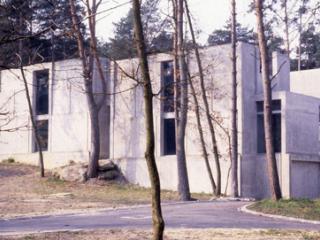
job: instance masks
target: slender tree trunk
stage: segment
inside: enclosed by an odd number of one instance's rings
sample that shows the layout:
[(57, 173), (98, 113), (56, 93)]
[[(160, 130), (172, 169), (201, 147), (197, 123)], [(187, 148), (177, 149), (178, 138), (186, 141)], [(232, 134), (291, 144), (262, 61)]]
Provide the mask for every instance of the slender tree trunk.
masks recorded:
[[(97, 9), (97, 5), (95, 0), (92, 1), (92, 7), (90, 7), (89, 0), (85, 2), (87, 9), (89, 23), (90, 43), (90, 51), (88, 54), (86, 49), (85, 49), (84, 38), (79, 26), (80, 22), (77, 15), (74, 0), (69, 0), (71, 12), (72, 22), (76, 37), (77, 38), (78, 50), (82, 65), (82, 68), (87, 101), (89, 110), (91, 127), (91, 149), (87, 174), (88, 178), (94, 178), (98, 176), (98, 172), (100, 152), (100, 136), (99, 113), (102, 107), (104, 106), (106, 98), (106, 83), (105, 78), (103, 72), (101, 63), (97, 53), (97, 46), (95, 32), (95, 17)], [(94, 61), (95, 61), (98, 71), (102, 86), (101, 98), (95, 98), (93, 90), (93, 73)]]
[(285, 13), (284, 19), (285, 29), (286, 41), (285, 39), (286, 43), (286, 52), (289, 56), (290, 52), (290, 40), (289, 25), (288, 8), (288, 2), (287, 0), (283, 0), (284, 8), (284, 15)]
[(143, 29), (141, 21), (140, 4), (139, 0), (133, 0), (134, 28), (137, 50), (140, 63), (141, 70), (144, 86), (144, 93), (145, 115), (146, 137), (146, 149), (145, 156), (148, 168), (151, 186), (152, 200), (152, 209), (153, 231), (153, 240), (163, 240), (164, 222), (162, 217), (161, 204), (161, 200), (160, 181), (156, 164), (154, 152), (155, 148), (155, 144), (153, 112), (153, 96), (148, 64), (144, 37), (143, 34)]
[(89, 111), (90, 115), (91, 131), (91, 149), (90, 156), (87, 173), (87, 177), (90, 178), (94, 178), (98, 176), (99, 161), (100, 149), (100, 127), (98, 123), (99, 123), (99, 112), (96, 105), (95, 107), (90, 107)]
[(28, 105), (30, 120), (31, 120), (33, 132), (35, 139), (38, 151), (39, 157), (39, 161), (40, 175), (41, 177), (45, 177), (44, 169), (44, 165), (42, 149), (41, 143), (40, 139), (36, 122), (34, 118), (33, 110), (32, 108), (31, 99), (28, 87), (28, 83), (27, 82), (22, 64), (22, 58), (21, 60), (20, 71), (21, 73), (25, 89), (26, 97)]
[[(216, 195), (216, 185), (212, 172), (206, 147), (201, 119), (200, 114), (200, 107), (199, 103), (194, 86), (190, 74), (188, 70), (189, 74), (188, 79), (195, 105), (195, 110), (198, 129), (201, 144), (202, 152), (204, 158), (207, 171), (210, 181), (212, 189), (213, 195)], [(190, 30), (192, 38), (192, 40), (196, 54), (197, 64), (198, 64), (200, 79), (201, 77), (203, 82), (204, 81), (203, 70), (197, 43), (196, 42), (195, 36), (191, 19), (187, 0), (185, 0), (186, 15), (187, 15)]]
[(238, 142), (237, 119), (237, 56), (236, 51), (237, 45), (236, 16), (236, 0), (231, 0), (232, 10), (231, 38), (232, 52), (232, 86), (231, 99), (232, 103), (231, 112), (231, 196), (235, 197), (239, 197), (238, 188)]
[(178, 48), (178, 41), (177, 30), (178, 26), (177, 19), (177, 0), (172, 0), (173, 11), (174, 29), (173, 37), (173, 41), (174, 67), (174, 75), (175, 79), (174, 90), (174, 103), (175, 119), (176, 129), (178, 128), (180, 115), (179, 113), (180, 105), (180, 78), (179, 73), (178, 54), (177, 52)]
[(191, 79), (191, 76), (188, 77), (189, 81), (189, 84), (191, 88), (191, 93), (193, 97), (195, 105), (195, 111), (197, 123), (198, 130), (200, 138), (201, 147), (202, 149), (202, 153), (204, 158), (207, 171), (210, 181), (213, 195), (216, 195), (216, 186), (214, 178), (212, 172), (207, 151), (205, 142), (204, 137), (203, 128), (201, 123), (200, 112), (200, 108), (196, 93), (193, 83)]
[(176, 152), (177, 158), (178, 180), (178, 190), (181, 201), (187, 201), (191, 199), (190, 193), (188, 176), (186, 160), (185, 147), (185, 135), (187, 122), (188, 102), (188, 90), (187, 75), (185, 57), (184, 53), (183, 24), (183, 0), (178, 0), (177, 3), (177, 50), (179, 71), (180, 89), (181, 96), (180, 101), (180, 107), (179, 116), (176, 137)]
[(272, 102), (271, 82), (270, 78), (269, 61), (268, 51), (266, 43), (265, 32), (263, 18), (263, 8), (264, 0), (255, 0), (256, 13), (257, 21), (258, 37), (262, 68), (262, 75), (264, 98), (264, 126), (265, 134), (266, 154), (267, 166), (269, 182), (272, 199), (277, 200), (281, 199), (281, 191), (280, 187), (276, 161), (273, 143), (272, 118), (272, 108), (271, 110)]
[(301, 71), (301, 47), (302, 31), (302, 14), (300, 10), (299, 13), (299, 38), (298, 42), (299, 40), (298, 45), (298, 71)]
[[(190, 28), (196, 56), (198, 68), (199, 69), (200, 87), (201, 91), (202, 99), (204, 103), (205, 111), (206, 118), (208, 123), (211, 136), (211, 138), (213, 150), (214, 159), (217, 173), (217, 179), (215, 195), (219, 196), (221, 195), (221, 170), (219, 156), (218, 148), (216, 139), (215, 130), (213, 124), (211, 120), (209, 105), (208, 100), (206, 94), (203, 71), (199, 50), (196, 43), (193, 29), (192, 24), (190, 26), (191, 20), (192, 19), (189, 19), (189, 24)], [(190, 14), (188, 8), (186, 8), (188, 13), (188, 17), (190, 18)]]

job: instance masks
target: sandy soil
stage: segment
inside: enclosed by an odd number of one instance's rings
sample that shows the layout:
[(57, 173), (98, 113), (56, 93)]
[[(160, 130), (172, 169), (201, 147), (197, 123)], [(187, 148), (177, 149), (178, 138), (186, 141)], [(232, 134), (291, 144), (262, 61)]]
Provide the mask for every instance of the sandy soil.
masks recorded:
[[(91, 181), (83, 183), (66, 182), (52, 178), (48, 171), (45, 178), (40, 178), (37, 167), (13, 163), (0, 163), (0, 218), (7, 218), (24, 215), (55, 214), (78, 211), (88, 211), (99, 208), (121, 207), (131, 205), (150, 204), (150, 190), (132, 185), (97, 181)], [(170, 191), (164, 191), (162, 194), (163, 201), (174, 201), (178, 200), (178, 193)], [(199, 194), (194, 197), (202, 199), (210, 199), (209, 195)]]
[[(236, 240), (307, 240), (316, 240), (320, 239), (320, 232), (285, 231), (263, 230), (250, 230), (228, 229), (214, 229), (205, 230), (183, 229), (177, 230), (166, 230), (164, 239), (167, 240)], [(50, 233), (34, 235), (15, 236), (5, 237), (0, 237), (1, 240), (68, 240), (74, 239), (83, 240), (150, 240), (152, 235), (150, 231), (132, 230), (95, 230), (97, 231), (75, 232), (70, 232)]]

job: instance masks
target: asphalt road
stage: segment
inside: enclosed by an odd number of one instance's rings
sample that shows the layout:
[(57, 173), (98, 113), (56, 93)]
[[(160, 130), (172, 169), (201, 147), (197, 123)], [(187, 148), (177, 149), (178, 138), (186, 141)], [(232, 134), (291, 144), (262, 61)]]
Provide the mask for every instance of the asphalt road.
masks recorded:
[[(243, 213), (238, 211), (238, 208), (248, 203), (242, 202), (193, 202), (191, 203), (167, 204), (163, 205), (163, 213), (167, 228), (241, 228), (250, 229), (254, 228), (265, 229), (293, 229), (320, 230), (320, 225), (303, 223), (276, 219)], [(0, 235), (4, 234), (49, 231), (72, 230), (78, 230), (102, 228), (149, 228), (151, 225), (151, 214), (150, 207), (145, 206), (143, 207), (130, 208), (124, 209), (106, 210), (88, 214), (69, 214), (54, 216), (45, 216), (29, 218), (21, 218), (9, 220), (0, 220)]]

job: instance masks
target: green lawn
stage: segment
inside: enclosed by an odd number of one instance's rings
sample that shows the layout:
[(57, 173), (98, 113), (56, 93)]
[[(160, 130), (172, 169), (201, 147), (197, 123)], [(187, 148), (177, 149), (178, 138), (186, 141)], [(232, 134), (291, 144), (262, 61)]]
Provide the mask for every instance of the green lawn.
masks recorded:
[(305, 199), (293, 199), (289, 200), (281, 200), (277, 201), (269, 200), (263, 200), (256, 203), (250, 206), (249, 209), (269, 214), (273, 214), (300, 218), (312, 220), (320, 220), (320, 199), (313, 200)]

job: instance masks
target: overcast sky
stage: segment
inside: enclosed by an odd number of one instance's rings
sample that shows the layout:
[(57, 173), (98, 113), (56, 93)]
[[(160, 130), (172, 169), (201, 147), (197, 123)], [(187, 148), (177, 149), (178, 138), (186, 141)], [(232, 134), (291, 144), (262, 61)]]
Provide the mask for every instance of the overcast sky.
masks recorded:
[[(199, 39), (203, 44), (207, 39), (208, 35), (214, 30), (223, 27), (230, 14), (230, 0), (189, 0), (189, 7), (195, 19), (195, 26), (197, 30), (201, 30), (200, 39)], [(126, 14), (131, 5), (127, 0), (104, 0), (104, 1), (99, 10), (100, 12), (110, 8), (116, 7), (114, 10), (106, 11), (99, 14), (97, 18), (98, 22), (97, 27), (97, 35), (105, 40), (112, 36), (113, 28), (112, 22), (117, 22), (122, 17), (126, 16)], [(241, 0), (237, 2), (238, 21), (247, 26), (255, 26), (255, 19), (253, 15), (247, 13), (249, 4), (251, 0)], [(162, 0), (161, 10), (165, 13), (167, 10), (167, 0)], [(123, 5), (117, 8), (119, 5)]]

